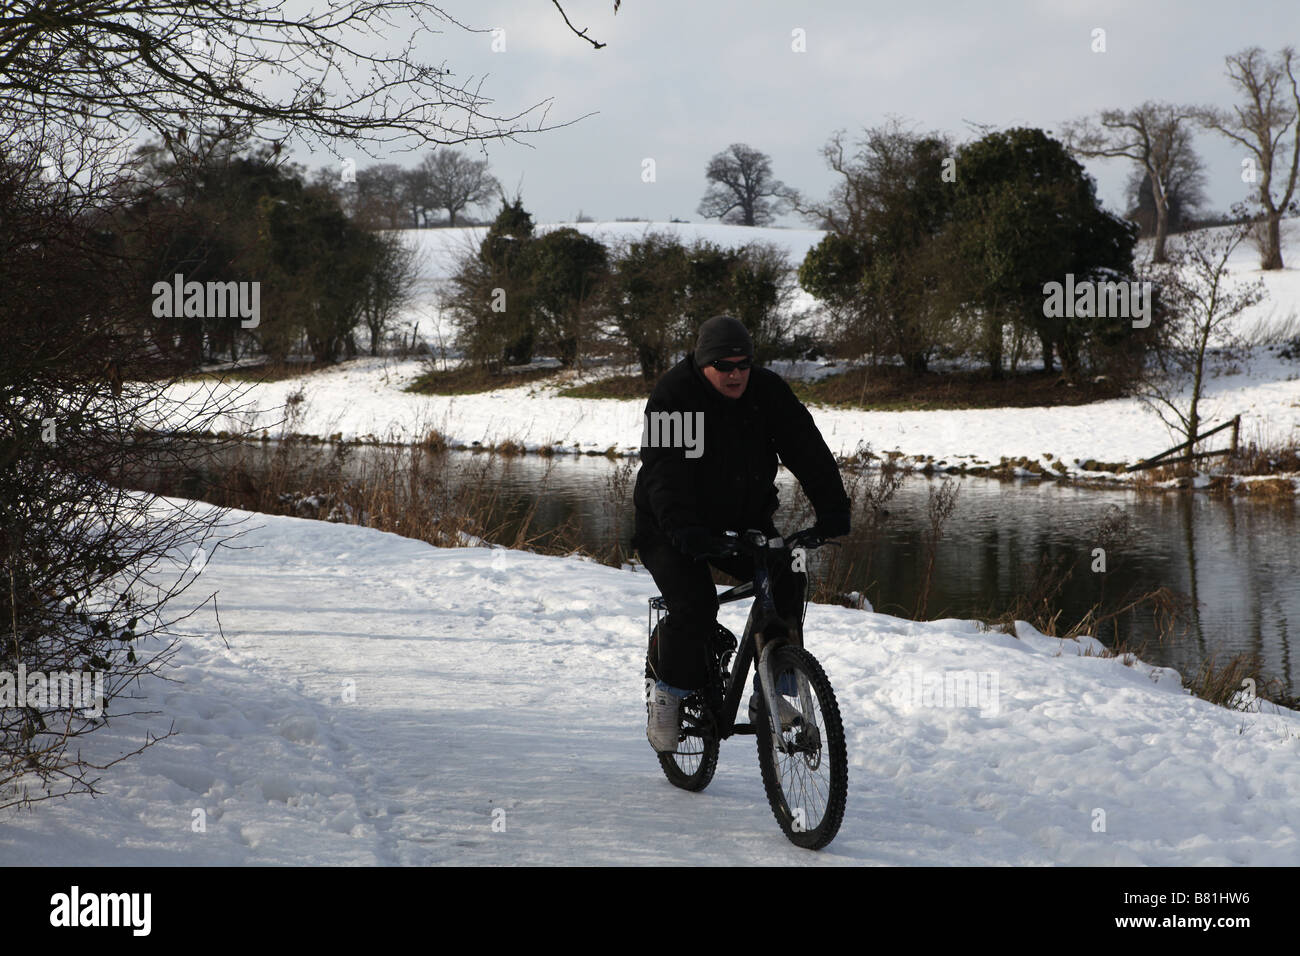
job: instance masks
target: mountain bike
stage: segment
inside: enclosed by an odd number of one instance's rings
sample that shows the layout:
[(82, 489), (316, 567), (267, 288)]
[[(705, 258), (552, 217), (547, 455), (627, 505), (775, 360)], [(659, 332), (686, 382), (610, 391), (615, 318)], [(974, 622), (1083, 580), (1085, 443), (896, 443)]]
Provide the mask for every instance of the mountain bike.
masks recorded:
[[(721, 741), (735, 734), (755, 734), (762, 780), (771, 809), (786, 836), (798, 846), (818, 850), (832, 841), (841, 825), (847, 797), (847, 756), (841, 718), (831, 684), (814, 656), (803, 647), (801, 622), (793, 622), (799, 633), (776, 613), (771, 586), (772, 572), (781, 561), (792, 567), (805, 559), (807, 551), (826, 543), (809, 528), (785, 539), (753, 530), (727, 533), (719, 543), (719, 554), (748, 554), (754, 559), (754, 578), (717, 596), (720, 604), (755, 598), (739, 643), (730, 631), (719, 624), (712, 638), (707, 683), (681, 701), (679, 741), (676, 752), (657, 755), (666, 777), (675, 787), (698, 792), (708, 786), (716, 769)], [(657, 643), (668, 605), (659, 595), (649, 600), (649, 641), (645, 673), (647, 706), (657, 678)], [(755, 666), (758, 709), (754, 723), (735, 722), (751, 664)]]

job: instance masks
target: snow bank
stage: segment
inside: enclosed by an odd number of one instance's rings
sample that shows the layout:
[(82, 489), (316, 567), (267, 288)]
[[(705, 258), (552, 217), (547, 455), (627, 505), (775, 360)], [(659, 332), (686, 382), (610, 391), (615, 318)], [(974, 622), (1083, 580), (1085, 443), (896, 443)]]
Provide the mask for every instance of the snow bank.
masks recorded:
[[(192, 592), (219, 590), (225, 646), (208, 607), (179, 625), (186, 636), (173, 682), (148, 681), (134, 709), (159, 713), (118, 719), (82, 743), (97, 763), (137, 747), (147, 731), (176, 734), (103, 775), (101, 799), (78, 798), (0, 814), (0, 858), (10, 864), (758, 864), (762, 863), (1292, 865), (1300, 854), (1300, 716), (1290, 712), (1233, 713), (1187, 695), (1172, 671), (1097, 656), (1097, 642), (1048, 639), (1022, 624), (1019, 639), (956, 620), (919, 623), (841, 607), (811, 606), (807, 639), (837, 689), (850, 752), (850, 798), (837, 841), (817, 855), (787, 843), (766, 806), (751, 737), (727, 741), (714, 782), (702, 796), (683, 793), (665, 782), (645, 738), (641, 681), (649, 575), (576, 560), (486, 549), (441, 549), (370, 529), (258, 514), (240, 549), (217, 549)], [(731, 604), (721, 619), (738, 631), (747, 609)]]

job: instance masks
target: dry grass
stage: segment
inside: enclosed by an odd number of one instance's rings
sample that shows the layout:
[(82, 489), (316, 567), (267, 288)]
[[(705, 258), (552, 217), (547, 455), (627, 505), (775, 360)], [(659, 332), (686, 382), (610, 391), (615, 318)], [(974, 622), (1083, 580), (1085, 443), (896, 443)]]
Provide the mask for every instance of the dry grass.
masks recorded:
[(1058, 373), (1027, 372), (992, 381), (984, 371), (931, 372), (915, 375), (903, 368), (884, 366), (880, 367), (855, 367), (810, 383), (790, 383), (802, 401), (875, 410), (924, 410), (1079, 405), (1120, 397), (1123, 391), (1110, 380), (1081, 383), (1073, 386), (1066, 384)]
[(1265, 476), (1283, 473), (1300, 473), (1300, 445), (1264, 445), (1253, 441), (1239, 447), (1237, 455), (1226, 459), (1224, 470), (1239, 475)]
[[(1175, 482), (1177, 487), (1190, 487), (1194, 476), (1199, 472), (1209, 473), (1209, 492), (1222, 495), (1240, 495), (1279, 500), (1294, 499), (1298, 489), (1289, 476), (1300, 475), (1300, 444), (1286, 436), (1280, 438), (1256, 423), (1249, 438), (1243, 435), (1236, 453), (1205, 457), (1196, 461), (1161, 466), (1136, 473), (1135, 488), (1152, 489), (1159, 484)], [(1204, 447), (1225, 446), (1230, 443), (1225, 432), (1206, 440)], [(1277, 476), (1275, 481), (1239, 481), (1241, 477), (1266, 477)]]
[[(820, 573), (809, 581), (809, 600), (813, 602), (858, 607), (857, 599), (851, 596), (851, 581), (870, 580), (873, 546), (883, 532), (888, 513), (886, 506), (898, 491), (905, 476), (905, 471), (896, 464), (896, 455), (880, 459), (862, 442), (841, 470), (852, 513), (852, 533), (840, 542), (831, 543), (820, 558)], [(801, 488), (796, 486), (787, 529), (792, 531), (812, 524), (815, 514)], [(866, 463), (879, 461), (879, 468), (868, 468)]]
[(312, 361), (277, 363), (263, 361), (252, 364), (242, 365), (235, 368), (204, 372), (198, 372), (185, 377), (186, 381), (235, 381), (255, 383), (274, 382), (302, 376), (315, 371), (335, 367), (330, 363)]
[(1242, 653), (1230, 656), (1220, 664), (1219, 654), (1214, 654), (1204, 660), (1196, 674), (1184, 678), (1183, 684), (1196, 696), (1221, 706), (1238, 710), (1252, 709), (1255, 699), (1266, 700), (1289, 709), (1300, 709), (1300, 698), (1286, 695), (1283, 690), (1284, 682), (1279, 679), (1261, 677), (1261, 661), (1254, 653)]
[[(1135, 531), (1130, 514), (1117, 507), (1113, 507), (1100, 518), (1087, 536), (1101, 552), (1102, 565), (1091, 549), (1083, 554), (1042, 555), (1037, 564), (1023, 569), (1023, 579), (1028, 583), (1005, 610), (983, 617), (988, 626), (1014, 634), (1014, 621), (1025, 621), (1047, 636), (1073, 639), (1085, 635), (1100, 639), (1109, 631), (1117, 653), (1129, 652), (1141, 654), (1146, 647), (1130, 648), (1119, 637), (1119, 620), (1136, 612), (1149, 612), (1157, 641), (1167, 641), (1186, 629), (1195, 611), (1189, 597), (1164, 587), (1141, 593), (1130, 587), (1118, 594), (1108, 593), (1107, 582), (1111, 580), (1125, 581), (1120, 555), (1131, 552)], [(1097, 599), (1081, 616), (1069, 623), (1062, 623), (1063, 601), (1067, 585), (1079, 571), (1097, 577)]]
[(1289, 478), (1265, 478), (1257, 481), (1248, 481), (1238, 482), (1233, 489), (1236, 493), (1259, 499), (1278, 501), (1295, 499), (1300, 490), (1295, 479)]
[(522, 442), (516, 441), (511, 439), (507, 439), (494, 445), (493, 449), (496, 453), (505, 457), (517, 457), (526, 454), (526, 448)]
[(562, 389), (558, 394), (566, 397), (579, 398), (628, 399), (644, 400), (649, 397), (655, 383), (645, 379), (639, 375), (622, 375), (603, 378)]
[(155, 481), (141, 480), (135, 484), (166, 494), (179, 494), (234, 508), (368, 526), (446, 547), (492, 543), (553, 554), (568, 554), (578, 550), (578, 537), (571, 523), (543, 533), (534, 527), (538, 503), (545, 497), (551, 468), (543, 474), (541, 490), (521, 513), (516, 498), (503, 491), (493, 472), (509, 460), (494, 450), (467, 460), (444, 452), (437, 431), (422, 446), (367, 446), (365, 458), (354, 467), (349, 464), (354, 445), (336, 445), (327, 456), (318, 445), (293, 441), (278, 442), (269, 463), (251, 461), (261, 445), (237, 447), (233, 462), (218, 472), (161, 475)]
[[(1015, 635), (1015, 621), (1026, 621), (1045, 635), (1071, 640), (1085, 635), (1100, 639), (1109, 631), (1114, 635), (1112, 644), (1102, 656), (1120, 658), (1129, 664), (1132, 659), (1147, 659), (1148, 641), (1135, 646), (1119, 638), (1118, 623), (1122, 616), (1138, 612), (1150, 612), (1157, 643), (1168, 641), (1186, 631), (1196, 611), (1190, 597), (1164, 587), (1141, 593), (1129, 589), (1117, 599), (1103, 596), (1078, 619), (1066, 627), (1061, 621), (1060, 596), (1079, 565), (1066, 558), (1043, 558), (1026, 588), (1003, 613), (983, 617), (987, 627)], [(1255, 695), (1290, 708), (1300, 707), (1300, 699), (1286, 697), (1281, 680), (1260, 678), (1261, 664), (1255, 655), (1239, 654), (1220, 665), (1216, 654), (1207, 659), (1195, 675), (1183, 676), (1183, 685), (1198, 697), (1224, 707), (1244, 709), (1242, 687), (1253, 686)], [(1100, 522), (1094, 537), (1107, 554), (1122, 553), (1133, 532), (1126, 512), (1112, 511)], [(1117, 568), (1111, 567), (1106, 574), (1114, 576)]]
[(525, 368), (517, 370), (507, 369), (497, 372), (474, 366), (468, 366), (449, 370), (432, 370), (418, 377), (406, 390), (411, 393), (445, 395), (472, 394), (519, 386), (555, 377), (559, 369), (553, 368)]
[(925, 563), (914, 618), (918, 620), (925, 619), (932, 587), (939, 546), (944, 527), (954, 512), (960, 485), (951, 479), (945, 478), (940, 485), (931, 484), (928, 488), (927, 511), (928, 524), (924, 539)]
[[(1184, 627), (1190, 613), (1190, 603), (1186, 597), (1166, 588), (1160, 588), (1127, 601), (1120, 606), (1107, 609), (1098, 604), (1089, 609), (1081, 619), (1062, 633), (1057, 634), (1060, 609), (1044, 616), (1042, 607), (1025, 600), (998, 617), (985, 620), (986, 626), (1015, 636), (1014, 621), (1027, 621), (1044, 634), (1069, 639), (1098, 635), (1121, 614), (1149, 607), (1157, 623), (1158, 642), (1162, 642)], [(1183, 675), (1182, 685), (1196, 696), (1219, 706), (1241, 710), (1249, 709), (1254, 696), (1293, 709), (1300, 709), (1300, 698), (1288, 696), (1283, 691), (1285, 684), (1279, 679), (1260, 677), (1260, 662), (1255, 654), (1238, 654), (1219, 664), (1218, 655), (1208, 657), (1194, 675)], [(1126, 664), (1147, 659), (1147, 642), (1135, 646), (1121, 640), (1098, 656), (1121, 659)]]

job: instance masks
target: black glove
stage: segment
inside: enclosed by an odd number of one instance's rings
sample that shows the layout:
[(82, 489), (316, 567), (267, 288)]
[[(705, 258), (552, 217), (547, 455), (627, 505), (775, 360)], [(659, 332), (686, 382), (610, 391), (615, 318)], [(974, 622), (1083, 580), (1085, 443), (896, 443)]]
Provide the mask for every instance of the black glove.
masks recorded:
[(693, 526), (679, 529), (673, 534), (680, 550), (689, 556), (698, 559), (724, 554), (721, 543), (716, 535), (706, 527)]
[(711, 535), (707, 528), (699, 527), (680, 528), (673, 532), (672, 536), (679, 549), (690, 557), (700, 557), (707, 549)]
[(820, 537), (824, 539), (836, 538), (849, 534), (851, 529), (851, 521), (849, 512), (834, 512), (823, 516), (819, 516), (817, 521), (813, 527), (813, 531)]

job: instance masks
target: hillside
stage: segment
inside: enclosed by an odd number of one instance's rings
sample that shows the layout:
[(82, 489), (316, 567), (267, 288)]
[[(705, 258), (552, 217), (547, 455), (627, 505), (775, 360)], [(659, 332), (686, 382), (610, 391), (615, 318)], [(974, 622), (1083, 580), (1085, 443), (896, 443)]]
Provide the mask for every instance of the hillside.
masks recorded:
[[(275, 435), (287, 397), (300, 392), (305, 397), (294, 431), (314, 435), (407, 442), (420, 440), (434, 429), (452, 445), (492, 445), (512, 440), (534, 451), (546, 447), (560, 453), (634, 453), (640, 443), (642, 407), (641, 401), (571, 398), (558, 393), (573, 381), (567, 376), (519, 387), (461, 396), (413, 395), (404, 390), (427, 368), (422, 361), (363, 358), (314, 373), (253, 386), (244, 397), (249, 411), (224, 422), (233, 431), (247, 424)], [(870, 411), (815, 406), (812, 413), (834, 453), (851, 456), (865, 442), (877, 454), (893, 452), (918, 461), (930, 459), (939, 469), (996, 465), (1003, 459), (1021, 460), (1022, 473), (1060, 471), (1076, 477), (1115, 478), (1109, 470), (1085, 469), (1085, 463), (1134, 463), (1176, 443), (1156, 416), (1134, 399), (1117, 399), (1088, 405), (934, 411)], [(1213, 425), (1242, 414), (1241, 441), (1272, 445), (1300, 442), (1300, 360), (1280, 357), (1277, 349), (1260, 346), (1207, 382), (1201, 419)], [(1300, 269), (1261, 274), (1251, 249), (1239, 247), (1231, 263), (1234, 280), (1250, 281), (1261, 276), (1270, 295), (1239, 318), (1237, 331), (1266, 336), (1300, 328)], [(450, 332), (440, 320), (431, 292), (446, 276), (454, 253), (482, 228), (409, 232), (423, 253), (422, 297), (405, 315), (436, 342), (450, 343)], [(818, 231), (685, 224), (589, 223), (577, 227), (603, 237), (638, 237), (650, 229), (672, 230), (687, 239), (697, 236), (721, 243), (757, 238), (783, 245), (797, 258), (821, 238)], [(822, 363), (774, 366), (789, 377), (826, 374)], [(170, 395), (177, 400), (193, 400), (212, 385), (204, 382), (179, 386)], [(1291, 262), (1300, 261), (1300, 242), (1293, 238), (1285, 251)]]

